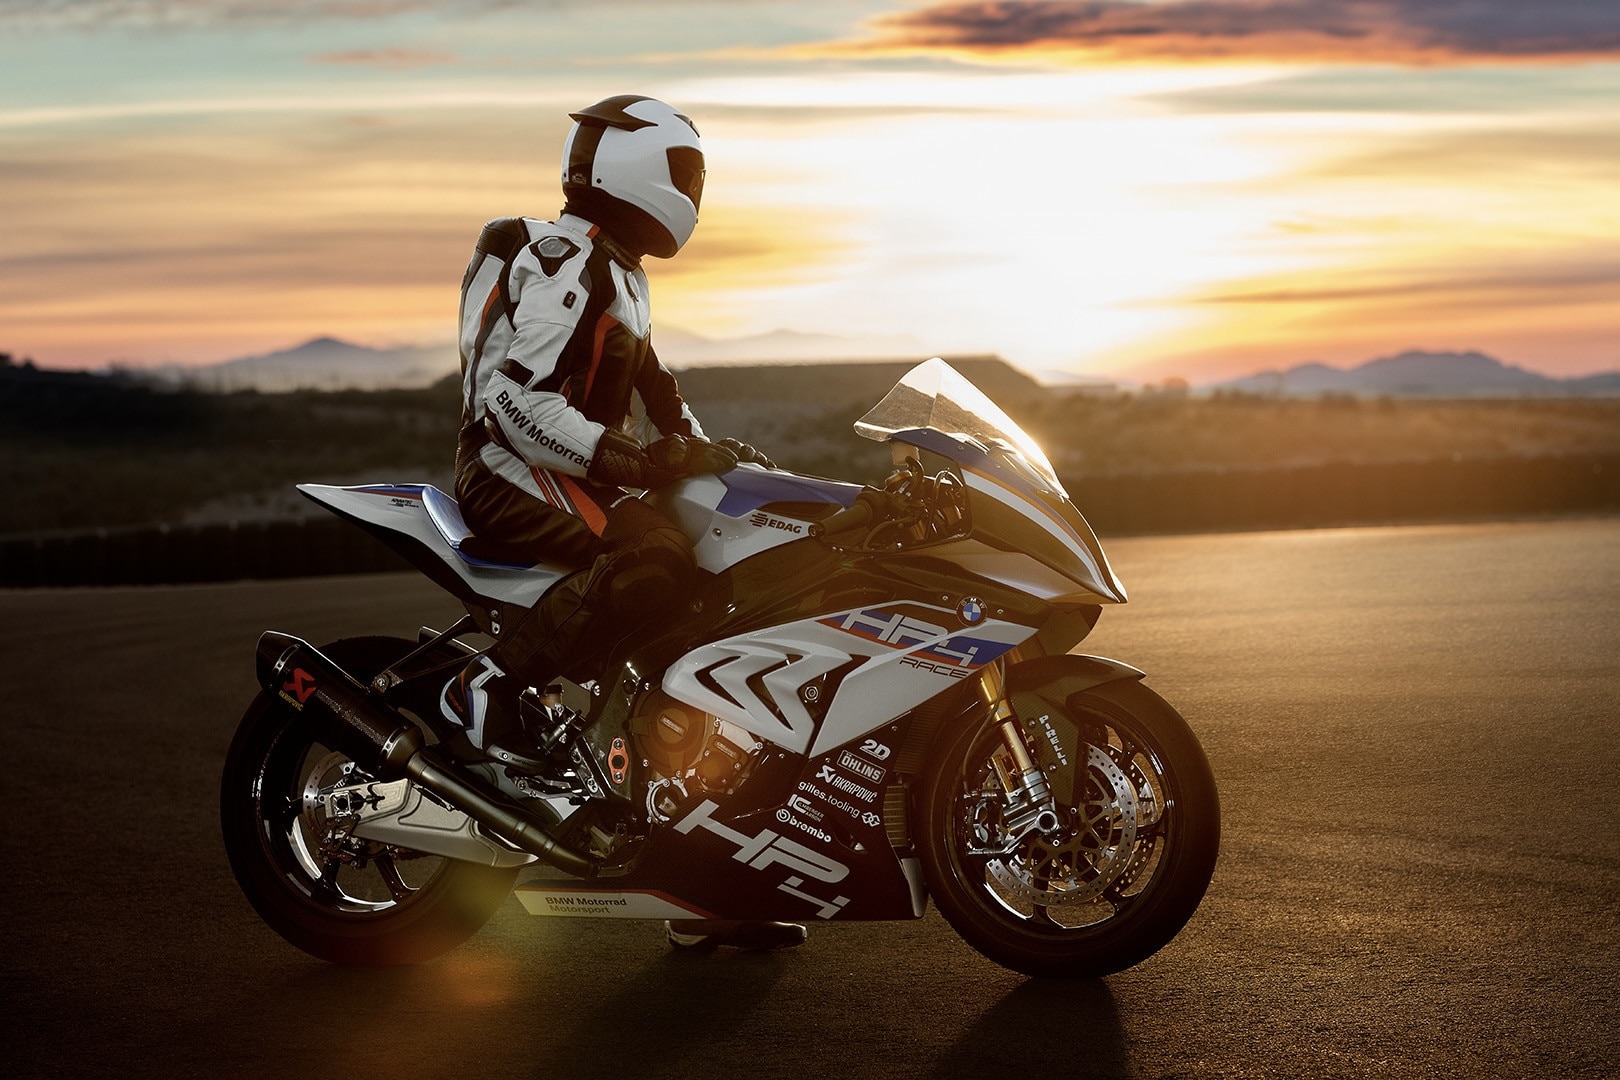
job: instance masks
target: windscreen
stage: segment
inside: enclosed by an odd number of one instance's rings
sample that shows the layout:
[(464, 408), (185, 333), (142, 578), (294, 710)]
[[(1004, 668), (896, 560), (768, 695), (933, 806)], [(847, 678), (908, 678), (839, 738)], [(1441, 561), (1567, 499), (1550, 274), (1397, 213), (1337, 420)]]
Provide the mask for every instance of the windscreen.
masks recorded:
[(885, 442), (898, 432), (924, 428), (975, 441), (987, 450), (1001, 449), (1020, 457), (1033, 475), (1052, 492), (1064, 491), (1051, 465), (1039, 446), (981, 391), (937, 356), (913, 368), (881, 401), (854, 425), (859, 436)]

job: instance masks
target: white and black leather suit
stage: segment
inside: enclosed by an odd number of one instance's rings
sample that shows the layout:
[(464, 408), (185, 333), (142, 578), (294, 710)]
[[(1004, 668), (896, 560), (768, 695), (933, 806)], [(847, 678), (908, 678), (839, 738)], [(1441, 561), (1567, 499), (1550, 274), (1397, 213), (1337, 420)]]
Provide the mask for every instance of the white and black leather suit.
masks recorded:
[(485, 226), (462, 283), (460, 333), (464, 404), (456, 458), (456, 493), (463, 516), (487, 555), (589, 568), (558, 586), (501, 636), (492, 657), (508, 672), (536, 680), (578, 672), (646, 619), (685, 599), (695, 573), (690, 543), (669, 520), (610, 480), (617, 472), (603, 466), (615, 446), (648, 446), (669, 435), (702, 439), (702, 431), (652, 347), (647, 279), (636, 258), (581, 216), (565, 212), (555, 223), (528, 218), (497, 219)]

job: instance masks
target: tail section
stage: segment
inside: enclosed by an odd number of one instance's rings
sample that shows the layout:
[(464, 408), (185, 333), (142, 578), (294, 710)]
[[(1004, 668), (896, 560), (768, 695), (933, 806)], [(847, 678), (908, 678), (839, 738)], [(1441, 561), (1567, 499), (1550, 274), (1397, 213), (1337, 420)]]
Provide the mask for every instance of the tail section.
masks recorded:
[(297, 486), (300, 492), (323, 507), (367, 530), (472, 609), (488, 609), (493, 602), (529, 608), (555, 583), (570, 572), (567, 568), (544, 563), (528, 566), (487, 561), (462, 552), (462, 543), (471, 535), (453, 498), (429, 484), (386, 484), (345, 487), (305, 484)]

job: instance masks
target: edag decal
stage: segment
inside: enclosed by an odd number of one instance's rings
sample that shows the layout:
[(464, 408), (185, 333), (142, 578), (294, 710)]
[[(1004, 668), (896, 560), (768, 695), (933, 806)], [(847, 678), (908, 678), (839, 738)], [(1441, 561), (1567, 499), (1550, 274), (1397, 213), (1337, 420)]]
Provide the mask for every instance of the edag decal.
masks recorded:
[(805, 531), (803, 525), (771, 516), (762, 511), (758, 511), (749, 516), (749, 523), (758, 528), (768, 528), (785, 531), (794, 534), (801, 534)]

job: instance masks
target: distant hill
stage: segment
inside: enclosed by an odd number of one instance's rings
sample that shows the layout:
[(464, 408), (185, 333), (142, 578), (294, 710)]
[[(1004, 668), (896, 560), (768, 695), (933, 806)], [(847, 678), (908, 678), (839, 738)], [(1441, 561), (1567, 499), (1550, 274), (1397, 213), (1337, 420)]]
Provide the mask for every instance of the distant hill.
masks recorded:
[[(405, 389), (425, 387), (458, 370), (459, 360), (454, 344), (378, 349), (324, 336), (287, 349), (200, 366), (169, 365), (145, 370), (141, 374), (167, 384), (221, 392), (248, 389), (277, 392), (296, 390)], [(668, 326), (654, 334), (660, 357), (669, 366), (682, 369), (697, 365), (859, 360), (872, 356), (925, 358), (933, 354), (909, 338), (862, 339), (784, 331), (723, 340), (710, 339)]]
[[(865, 408), (876, 404), (922, 357), (912, 361), (870, 360), (854, 362), (783, 363), (729, 366), (721, 365), (688, 368), (677, 372), (682, 395), (695, 403), (760, 402), (781, 404), (804, 403), (825, 409), (831, 403), (854, 402)], [(947, 362), (994, 400), (1005, 403), (1018, 402), (1041, 396), (1045, 391), (1034, 378), (996, 356), (946, 356)]]
[(169, 366), (147, 372), (163, 381), (213, 391), (252, 389), (265, 391), (421, 388), (429, 385), (458, 369), (459, 361), (454, 345), (375, 349), (328, 337), (319, 337), (285, 350), (198, 367)]
[(1573, 379), (1557, 379), (1514, 366), (1479, 352), (1441, 352), (1411, 351), (1374, 360), (1346, 370), (1319, 363), (1306, 363), (1281, 371), (1271, 370), (1216, 384), (1212, 387), (1276, 396), (1317, 396), (1328, 392), (1361, 396), (1438, 397), (1588, 396), (1620, 394), (1620, 371)]
[(892, 336), (866, 338), (786, 330), (726, 339), (707, 338), (673, 326), (659, 325), (654, 330), (654, 341), (660, 358), (669, 366), (682, 368), (698, 365), (791, 362), (858, 361), (874, 357), (916, 357), (919, 361), (939, 352), (912, 337)]

